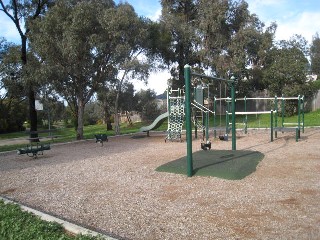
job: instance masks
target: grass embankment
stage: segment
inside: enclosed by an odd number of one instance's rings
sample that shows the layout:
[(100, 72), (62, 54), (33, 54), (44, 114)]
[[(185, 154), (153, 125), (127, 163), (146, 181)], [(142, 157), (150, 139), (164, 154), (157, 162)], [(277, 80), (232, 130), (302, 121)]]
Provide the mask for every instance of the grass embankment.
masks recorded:
[(4, 201), (0, 200), (0, 239), (8, 239), (6, 240), (15, 239), (29, 239), (64, 240), (97, 240), (102, 238), (98, 237), (83, 235), (74, 235), (66, 232), (62, 225), (55, 222), (47, 222), (43, 220), (31, 213), (24, 211), (16, 204), (8, 203), (4, 203)]

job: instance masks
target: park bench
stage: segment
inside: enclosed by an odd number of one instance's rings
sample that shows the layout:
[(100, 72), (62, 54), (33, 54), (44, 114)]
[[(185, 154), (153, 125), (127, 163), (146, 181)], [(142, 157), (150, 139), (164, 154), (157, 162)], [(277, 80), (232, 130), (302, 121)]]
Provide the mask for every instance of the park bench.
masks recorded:
[(96, 134), (94, 135), (96, 139), (96, 143), (99, 142), (101, 143), (101, 146), (103, 146), (103, 142), (108, 142), (108, 139), (106, 134)]
[(36, 145), (28, 145), (24, 148), (17, 149), (17, 152), (19, 155), (26, 154), (30, 157), (37, 158), (38, 155), (43, 155), (43, 153), (45, 150), (49, 150), (51, 149), (50, 144), (41, 144), (37, 143)]

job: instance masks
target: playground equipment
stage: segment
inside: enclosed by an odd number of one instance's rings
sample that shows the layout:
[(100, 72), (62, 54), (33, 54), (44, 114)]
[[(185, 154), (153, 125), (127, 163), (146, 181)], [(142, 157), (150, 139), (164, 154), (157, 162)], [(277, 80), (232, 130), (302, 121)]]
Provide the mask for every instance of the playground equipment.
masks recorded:
[[(280, 98), (281, 102), (281, 125), (282, 126), (278, 127), (278, 117), (276, 113), (275, 118), (274, 116), (274, 122), (272, 116), (271, 117), (271, 141), (273, 141), (273, 133), (275, 134), (275, 138), (277, 138), (277, 133), (278, 131), (285, 132), (295, 132), (296, 138), (296, 142), (298, 142), (299, 137), (300, 139), (301, 129), (304, 134), (304, 96), (299, 96), (297, 97), (285, 97), (283, 96), (279, 98), (275, 97), (275, 102), (276, 112), (278, 109), (278, 101)], [(286, 123), (284, 122), (285, 106), (285, 100), (297, 100), (297, 104), (298, 116), (297, 122)]]
[(25, 154), (30, 157), (37, 158), (38, 155), (43, 155), (43, 153), (45, 150), (49, 150), (51, 149), (50, 144), (41, 144), (37, 143), (36, 145), (31, 145), (33, 144), (28, 145), (24, 148), (17, 149), (17, 153), (20, 155)]
[[(202, 147), (205, 151), (206, 148), (210, 149), (212, 144), (208, 144), (209, 140), (209, 115), (210, 113), (214, 115), (215, 113), (208, 108), (210, 107), (206, 107), (204, 103), (204, 94), (203, 90), (205, 87), (201, 84), (194, 88), (194, 95), (192, 103), (191, 101), (192, 113), (192, 118), (195, 129), (195, 138), (197, 138), (197, 131), (199, 128), (202, 132), (202, 139), (204, 142), (204, 135), (206, 139), (205, 143), (208, 147), (204, 147), (203, 148), (204, 144), (203, 142)], [(209, 98), (209, 86), (208, 88), (208, 100)]]
[[(258, 116), (264, 114), (270, 114), (270, 120), (272, 116), (273, 117), (270, 121), (271, 135), (271, 141), (273, 141), (273, 132), (276, 138), (277, 136), (277, 132), (293, 132), (297, 130), (296, 139), (300, 138), (300, 132), (301, 128), (304, 133), (304, 103), (303, 105), (304, 98), (303, 96), (293, 97), (276, 97), (252, 97), (236, 98), (235, 102), (244, 101), (244, 106), (243, 104), (244, 111), (236, 111), (234, 115), (243, 115), (244, 119), (242, 124), (244, 125), (244, 131), (247, 135), (248, 125), (248, 115), (254, 115)], [(297, 100), (298, 102), (297, 106), (298, 112), (298, 118), (297, 122), (287, 123), (284, 122), (285, 108), (285, 100)], [(267, 100), (271, 102), (268, 108), (271, 110), (264, 110), (262, 111), (258, 109), (254, 111), (247, 111), (247, 101), (261, 101), (265, 102)], [(231, 128), (230, 125), (229, 116), (233, 113), (229, 113), (231, 98), (214, 98), (214, 111), (216, 112), (217, 101), (225, 101), (227, 106), (226, 107), (226, 133), (229, 133)], [(216, 120), (216, 113), (214, 116), (214, 137), (216, 137), (216, 130), (218, 129), (216, 126), (217, 118)], [(281, 126), (278, 125), (278, 118), (281, 113)], [(279, 112), (279, 102), (281, 99), (281, 109)]]
[(168, 115), (169, 113), (168, 122), (167, 135), (165, 141), (168, 140), (177, 140), (177, 139), (181, 141), (181, 135), (185, 117), (185, 96), (182, 94), (184, 93), (182, 89), (172, 90), (174, 89), (168, 89), (167, 94), (168, 106)]
[(195, 76), (206, 79), (214, 81), (225, 81), (230, 84), (231, 94), (232, 121), (232, 150), (236, 150), (236, 146), (235, 125), (235, 90), (234, 85), (235, 81), (233, 77), (230, 80), (214, 77), (204, 75), (191, 72), (191, 68), (188, 64), (184, 66), (185, 89), (185, 105), (186, 123), (186, 127), (187, 149), (187, 173), (188, 177), (191, 177), (193, 173), (193, 169), (192, 148), (192, 125), (191, 127), (192, 120), (191, 105), (192, 107), (191, 100), (191, 76)]
[(141, 127), (140, 130), (142, 132), (147, 132), (147, 136), (149, 136), (149, 131), (159, 128), (164, 121), (168, 118), (169, 114), (170, 113), (166, 112), (162, 114), (157, 117), (153, 122), (153, 123), (148, 126)]
[(106, 134), (96, 134), (94, 135), (96, 139), (96, 143), (99, 142), (101, 143), (101, 146), (103, 146), (103, 142), (108, 142), (108, 139)]

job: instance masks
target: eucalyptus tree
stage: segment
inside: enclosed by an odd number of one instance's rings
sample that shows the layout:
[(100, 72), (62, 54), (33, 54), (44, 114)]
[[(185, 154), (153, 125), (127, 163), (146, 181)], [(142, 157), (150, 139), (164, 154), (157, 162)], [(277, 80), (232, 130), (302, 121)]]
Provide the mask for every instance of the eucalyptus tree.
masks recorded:
[[(0, 0), (0, 11), (8, 17), (14, 24), (19, 34), (21, 41), (21, 49), (20, 51), (21, 63), (23, 67), (27, 65), (28, 60), (27, 55), (27, 43), (28, 37), (31, 33), (30, 28), (30, 24), (36, 19), (44, 15), (50, 6), (54, 5), (54, 0), (12, 0), (8, 1)], [(37, 129), (37, 113), (35, 109), (35, 96), (36, 90), (34, 86), (30, 76), (28, 78), (28, 72), (22, 69), (21, 76), (25, 81), (25, 85), (27, 90), (27, 95), (29, 102), (29, 108), (30, 130), (35, 132)], [(38, 134), (31, 134), (31, 137), (36, 137)], [(9, 4), (5, 4), (6, 1)]]
[(199, 0), (199, 17), (200, 21), (199, 25), (200, 31), (203, 41), (203, 46), (201, 54), (204, 64), (210, 68), (214, 73), (220, 76), (227, 77), (233, 74), (240, 78), (245, 77), (251, 81), (247, 87), (258, 88), (262, 88), (261, 83), (256, 82), (255, 74), (261, 75), (260, 71), (263, 67), (266, 55), (273, 45), (274, 34), (276, 29), (276, 24), (272, 23), (269, 27), (265, 27), (264, 23), (259, 20), (258, 16), (251, 14), (248, 8), (248, 4), (244, 1), (216, 0), (212, 1), (206, 0)]
[[(83, 124), (84, 108), (86, 104), (98, 90), (105, 90), (105, 87), (110, 87), (109, 82), (115, 82), (119, 93), (122, 83), (130, 76), (145, 76), (149, 64), (139, 61), (138, 55), (142, 52), (141, 43), (143, 32), (139, 30), (142, 20), (137, 17), (131, 5), (125, 4), (121, 4), (117, 5), (111, 0), (76, 1), (70, 0), (59, 0), (46, 16), (34, 22), (31, 26), (33, 33), (31, 37), (31, 45), (33, 50), (37, 53), (39, 58), (42, 63), (42, 75), (45, 76), (59, 94), (64, 97), (77, 120), (77, 139), (83, 138)], [(119, 96), (116, 96), (115, 106), (117, 103)], [(117, 105), (115, 110), (117, 113)]]
[[(270, 94), (280, 96), (283, 94), (285, 96), (293, 96), (304, 95), (308, 99), (312, 98), (316, 90), (313, 85), (313, 83), (307, 80), (307, 76), (309, 68), (309, 63), (305, 51), (307, 48), (307, 42), (300, 36), (293, 36), (289, 41), (281, 40), (269, 53), (265, 62), (263, 80), (268, 87)], [(293, 114), (297, 104), (293, 102), (289, 102), (287, 110), (288, 114)]]
[(0, 132), (17, 131), (23, 129), (23, 124), (27, 117), (27, 111), (25, 101), (25, 95), (24, 86), (21, 80), (20, 76), (21, 70), (20, 51), (19, 46), (9, 43), (2, 37), (0, 40), (0, 107), (1, 111), (0, 118)]
[[(182, 87), (184, 83), (184, 65), (187, 64), (194, 66), (198, 65), (200, 61), (198, 52), (199, 48), (199, 40), (197, 32), (198, 20), (198, 13), (197, 0), (161, 0), (162, 12), (160, 19), (160, 23), (165, 36), (170, 36), (170, 44), (167, 50), (164, 51), (164, 55), (167, 62), (171, 67), (170, 71), (172, 76), (176, 81), (172, 82), (174, 88)], [(168, 41), (164, 41), (164, 43), (168, 43)]]
[(114, 103), (115, 119), (115, 130), (116, 134), (120, 134), (119, 114), (118, 116), (119, 108), (119, 101), (123, 87), (123, 84), (128, 83), (129, 80), (134, 79), (138, 79), (144, 81), (146, 81), (150, 71), (152, 69), (151, 58), (150, 59), (145, 56), (148, 54), (148, 39), (149, 35), (148, 32), (150, 21), (147, 19), (139, 17), (135, 12), (132, 6), (126, 3), (127, 4), (119, 4), (116, 8), (108, 9), (104, 12), (100, 22), (104, 30), (111, 36), (113, 41), (117, 43), (113, 53), (113, 61), (112, 65), (117, 71), (116, 80), (114, 85), (116, 92)]
[(66, 100), (72, 111), (76, 120), (77, 135), (77, 139), (83, 139), (83, 123), (84, 109), (85, 105), (103, 82), (110, 76), (110, 72), (113, 72), (113, 68), (110, 63), (114, 49), (116, 45), (111, 35), (104, 31), (99, 21), (103, 16), (104, 9), (115, 8), (114, 1), (83, 1), (59, 0), (44, 17), (33, 22), (31, 26), (33, 33), (30, 38), (32, 49), (37, 53), (39, 58), (42, 63), (42, 73), (54, 87), (57, 92)]
[(156, 93), (152, 90), (148, 89), (146, 90), (140, 90), (140, 91), (136, 93), (134, 98), (136, 104), (135, 109), (141, 113), (141, 116), (143, 120), (148, 121), (154, 120), (160, 113), (161, 110), (159, 109), (155, 100), (156, 100)]
[(310, 48), (310, 52), (311, 68), (311, 72), (314, 74), (320, 75), (320, 38), (318, 32), (314, 37), (313, 35), (312, 43)]

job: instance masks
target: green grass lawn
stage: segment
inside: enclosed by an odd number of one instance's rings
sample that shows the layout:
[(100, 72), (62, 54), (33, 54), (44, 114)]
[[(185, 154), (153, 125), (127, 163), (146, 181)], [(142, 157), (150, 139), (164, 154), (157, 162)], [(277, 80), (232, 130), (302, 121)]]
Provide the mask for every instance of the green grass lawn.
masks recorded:
[[(269, 128), (270, 126), (270, 114), (261, 114), (259, 115), (246, 115), (248, 116), (247, 125), (248, 123), (248, 128)], [(304, 118), (305, 126), (306, 127), (320, 126), (320, 108), (319, 110), (311, 112), (305, 114)], [(246, 116), (242, 115), (241, 116), (237, 115), (236, 118), (237, 128), (243, 128), (243, 124), (245, 121), (245, 117)], [(216, 118), (216, 126), (220, 126), (225, 127), (225, 121), (226, 123), (225, 115), (222, 115), (221, 118), (218, 115)], [(299, 116), (296, 115), (289, 117), (284, 117), (284, 121), (285, 123), (289, 123), (298, 122), (298, 117)], [(278, 126), (280, 126), (282, 120), (281, 116), (278, 116)], [(210, 126), (213, 126), (213, 117), (211, 117), (210, 122)], [(301, 123), (302, 121), (302, 115), (301, 117)], [(231, 123), (231, 118), (229, 120)]]
[(55, 222), (49, 222), (42, 220), (37, 216), (31, 213), (22, 210), (19, 205), (10, 203), (4, 203), (4, 201), (0, 200), (0, 239), (12, 240), (19, 239), (31, 239), (60, 240), (94, 240), (103, 239), (100, 237), (96, 237), (85, 235), (73, 235), (68, 233), (64, 230), (63, 226)]
[[(266, 128), (270, 127), (270, 114), (264, 114), (260, 115), (248, 115), (248, 128)], [(58, 136), (54, 141), (55, 143), (62, 142), (75, 141), (76, 133), (75, 128), (57, 128), (53, 134)], [(106, 131), (106, 125), (90, 125), (88, 126), (84, 126), (84, 139), (94, 139), (94, 134), (103, 133), (113, 137), (115, 131)], [(318, 111), (310, 112), (305, 114), (305, 127), (320, 126), (320, 110), (316, 110)], [(146, 126), (150, 124), (150, 122), (148, 123), (137, 122), (130, 126), (126, 124), (122, 124), (120, 128), (122, 134), (134, 133), (139, 132), (139, 130), (142, 126)], [(23, 137), (27, 138), (26, 132), (15, 132), (17, 133), (0, 134), (0, 139), (10, 139), (19, 137)], [(0, 146), (0, 152), (14, 150), (18, 148), (25, 147), (26, 144), (22, 144), (18, 145), (12, 145)], [(216, 116), (216, 126), (225, 127), (225, 116)], [(236, 118), (237, 128), (244, 128), (243, 121), (244, 123), (244, 116), (237, 116)], [(285, 117), (283, 122), (297, 122), (298, 116), (293, 116), (291, 117)], [(167, 120), (156, 130), (165, 131), (167, 128)], [(214, 126), (213, 125), (213, 117), (210, 118), (210, 127)], [(278, 117), (278, 127), (281, 123), (281, 117)], [(48, 136), (48, 133), (42, 133), (38, 136)], [(43, 138), (42, 142), (53, 142), (50, 140), (44, 140)]]
[[(41, 139), (41, 143), (57, 143), (75, 141), (76, 139), (76, 132), (74, 128), (56, 128), (52, 135), (59, 136), (53, 140), (46, 138)], [(100, 125), (92, 125), (84, 126), (84, 139), (95, 139), (94, 135), (102, 133), (102, 134), (106, 134), (109, 136), (114, 136), (115, 134), (114, 130), (107, 131), (105, 125)], [(130, 126), (126, 124), (122, 124), (120, 127), (121, 134), (138, 133), (141, 127), (150, 124), (146, 123), (137, 122)], [(0, 134), (0, 140), (6, 139), (19, 138), (29, 138), (25, 131), (21, 131), (23, 132), (19, 132), (4, 134)], [(0, 146), (0, 152), (15, 150), (19, 148), (22, 148), (26, 146), (26, 144), (16, 144), (14, 145), (10, 145)], [(167, 130), (167, 122), (165, 122), (156, 130)], [(50, 134), (46, 133), (39, 133), (39, 137), (46, 137)], [(37, 129), (40, 130), (42, 129)]]

